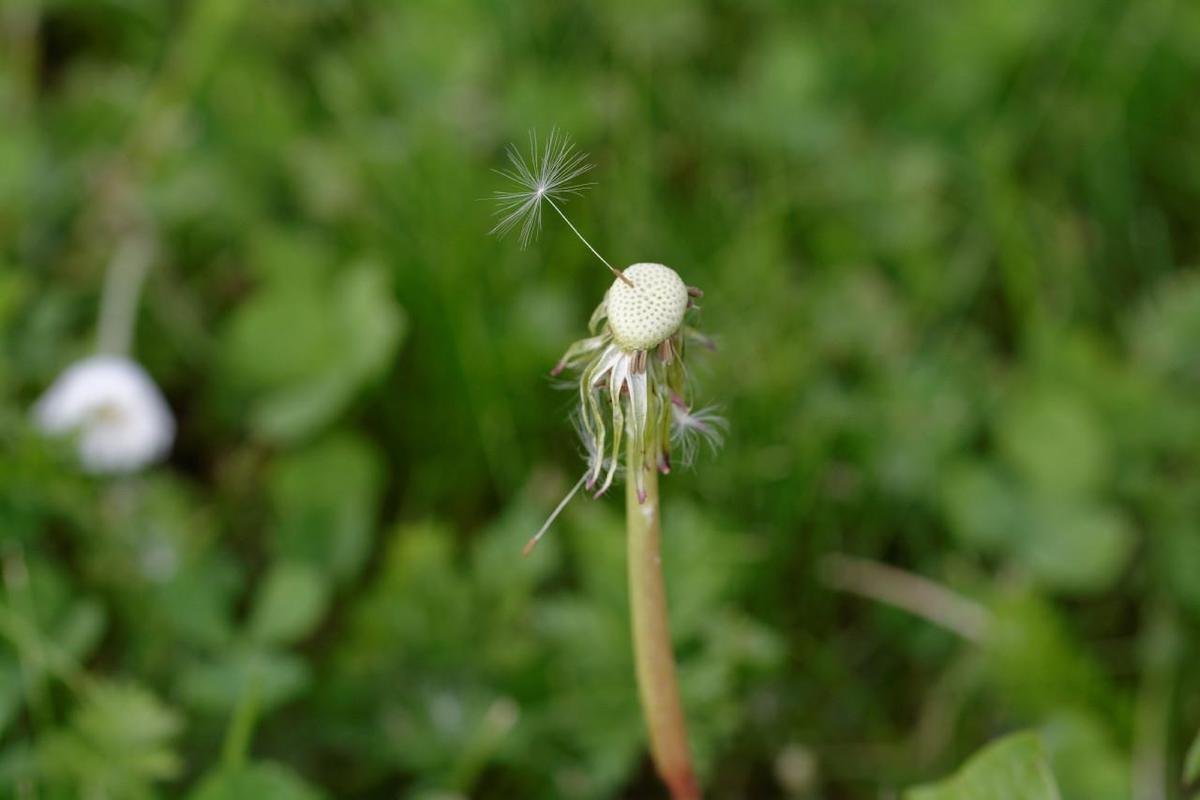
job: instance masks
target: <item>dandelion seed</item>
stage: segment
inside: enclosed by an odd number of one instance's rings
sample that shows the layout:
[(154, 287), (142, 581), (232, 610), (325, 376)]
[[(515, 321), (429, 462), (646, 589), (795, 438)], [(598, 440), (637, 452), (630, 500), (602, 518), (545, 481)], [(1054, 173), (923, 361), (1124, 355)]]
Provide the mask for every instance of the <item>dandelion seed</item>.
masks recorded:
[(728, 421), (719, 414), (717, 406), (708, 406), (694, 411), (688, 408), (681, 398), (675, 397), (672, 406), (672, 423), (671, 434), (672, 444), (680, 454), (679, 462), (685, 466), (693, 463), (702, 443), (706, 445), (715, 453), (723, 445), (725, 435), (728, 429)]
[(560, 502), (541, 527), (526, 544), (523, 549), (523, 555), (528, 556), (551, 526), (561, 512), (584, 484), (588, 474), (585, 472), (568, 493)]
[(582, 475), (573, 487), (551, 513), (541, 527), (527, 543), (523, 550), (523, 555), (528, 556), (553, 523), (581, 488), (591, 490), (595, 481), (594, 474), (607, 467), (608, 463), (603, 454), (594, 448), (594, 440), (584, 434), (584, 428), (579, 412), (571, 414), (571, 420), (583, 446), (583, 454), (587, 467)]
[(518, 240), (523, 249), (537, 238), (542, 226), (542, 203), (548, 203), (592, 253), (616, 276), (628, 284), (632, 285), (622, 272), (613, 267), (590, 243), (564, 213), (560, 205), (592, 184), (578, 180), (593, 168), (585, 154), (577, 151), (572, 143), (556, 129), (552, 129), (544, 144), (540, 149), (536, 132), (530, 131), (528, 160), (515, 146), (509, 145), (508, 154), (511, 168), (495, 171), (514, 183), (519, 190), (494, 191), (494, 198), (498, 205), (496, 215), (499, 219), (489, 233), (502, 237), (514, 229), (519, 228)]

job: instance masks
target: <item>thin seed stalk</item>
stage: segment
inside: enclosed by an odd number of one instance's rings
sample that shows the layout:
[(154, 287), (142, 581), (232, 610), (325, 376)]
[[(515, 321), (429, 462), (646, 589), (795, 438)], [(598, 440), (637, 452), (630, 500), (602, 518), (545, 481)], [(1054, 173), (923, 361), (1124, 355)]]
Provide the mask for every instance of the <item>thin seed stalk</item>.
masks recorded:
[[(631, 471), (625, 480), (628, 536), (628, 569), (633, 642), (638, 688), (649, 735), (651, 752), (658, 773), (670, 790), (673, 800), (699, 800), (701, 795), (694, 773), (679, 690), (668, 622), (665, 589), (661, 565), (658, 478), (653, 459), (645, 459), (643, 481), (644, 501), (639, 503), (637, 483)], [(642, 446), (641, 438), (630, 436), (627, 454)], [(629, 457), (629, 470), (637, 459)]]

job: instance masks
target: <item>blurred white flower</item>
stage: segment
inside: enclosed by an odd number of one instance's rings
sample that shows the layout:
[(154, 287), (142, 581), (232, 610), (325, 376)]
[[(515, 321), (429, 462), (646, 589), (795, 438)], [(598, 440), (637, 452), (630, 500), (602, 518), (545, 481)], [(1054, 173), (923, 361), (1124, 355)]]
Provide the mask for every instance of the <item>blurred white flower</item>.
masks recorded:
[(35, 421), (42, 430), (51, 435), (75, 434), (78, 438), (80, 460), (85, 471), (99, 474), (132, 472), (166, 455), (174, 438), (175, 424), (172, 414), (157, 386), (139, 364), (123, 356), (97, 355), (80, 361), (67, 368), (39, 400), (33, 410)]

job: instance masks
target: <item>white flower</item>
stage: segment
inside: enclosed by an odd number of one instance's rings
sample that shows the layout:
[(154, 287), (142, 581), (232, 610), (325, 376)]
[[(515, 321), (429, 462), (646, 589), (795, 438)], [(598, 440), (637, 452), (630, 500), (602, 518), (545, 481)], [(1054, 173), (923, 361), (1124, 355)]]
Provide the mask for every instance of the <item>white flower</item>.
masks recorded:
[(175, 424), (172, 414), (157, 386), (139, 364), (123, 356), (97, 355), (80, 361), (67, 368), (39, 400), (33, 410), (35, 421), (42, 430), (51, 435), (75, 434), (78, 438), (79, 455), (84, 470), (99, 474), (132, 472), (166, 455), (174, 438)]

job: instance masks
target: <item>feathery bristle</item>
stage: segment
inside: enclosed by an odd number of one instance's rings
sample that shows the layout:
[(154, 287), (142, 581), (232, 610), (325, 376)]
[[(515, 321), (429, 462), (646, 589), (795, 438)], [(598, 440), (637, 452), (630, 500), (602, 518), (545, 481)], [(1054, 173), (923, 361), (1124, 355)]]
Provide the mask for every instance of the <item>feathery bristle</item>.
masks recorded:
[(499, 205), (496, 215), (500, 218), (490, 232), (502, 237), (516, 227), (520, 226), (519, 241), (522, 248), (527, 247), (537, 236), (542, 227), (542, 200), (563, 202), (571, 195), (577, 195), (591, 183), (577, 181), (592, 168), (584, 153), (577, 152), (573, 144), (554, 128), (540, 148), (536, 132), (530, 131), (528, 160), (515, 146), (510, 145), (507, 152), (512, 168), (495, 171), (521, 188), (514, 191), (496, 191), (493, 196)]

